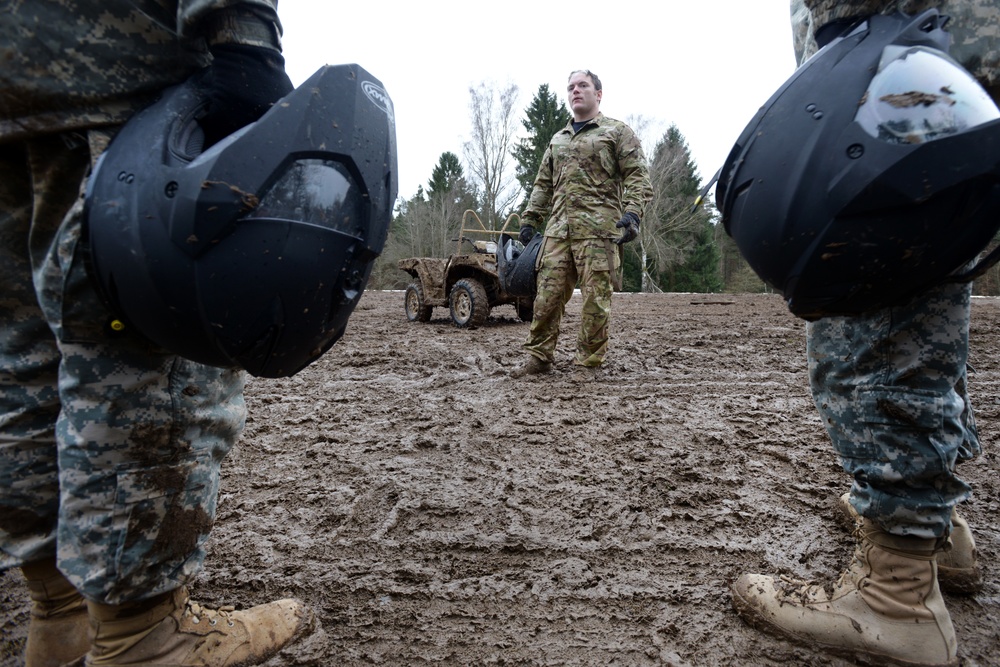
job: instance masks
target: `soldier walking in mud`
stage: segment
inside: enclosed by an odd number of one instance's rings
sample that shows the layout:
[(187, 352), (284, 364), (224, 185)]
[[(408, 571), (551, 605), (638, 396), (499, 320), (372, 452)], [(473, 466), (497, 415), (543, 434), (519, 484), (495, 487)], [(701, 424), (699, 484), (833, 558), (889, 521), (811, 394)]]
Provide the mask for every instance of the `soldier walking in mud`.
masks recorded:
[(524, 346), (530, 358), (511, 373), (514, 378), (548, 372), (552, 368), (561, 319), (579, 279), (583, 300), (580, 329), (573, 364), (587, 374), (600, 367), (608, 349), (610, 309), (613, 288), (619, 289), (620, 246), (637, 238), (643, 213), (653, 194), (641, 144), (629, 126), (598, 111), (603, 92), (600, 79), (587, 69), (571, 73), (567, 88), (569, 105), (573, 114), (571, 122), (553, 137), (543, 157), (520, 228), (520, 240), (525, 246), (545, 223), (544, 240), (538, 256), (537, 292), (528, 338)]
[[(852, 489), (839, 500), (840, 508), (854, 524), (858, 541), (852, 562), (835, 584), (826, 586), (759, 575), (743, 575), (733, 586), (733, 603), (740, 616), (750, 624), (817, 648), (881, 664), (957, 665), (957, 640), (941, 590), (962, 594), (976, 593), (982, 582), (972, 533), (955, 508), (971, 496), (970, 486), (957, 475), (956, 464), (978, 455), (980, 447), (966, 386), (971, 283), (942, 282), (906, 301), (859, 315), (823, 317), (807, 324), (807, 340), (810, 381), (814, 400), (845, 470), (853, 477)], [(950, 17), (951, 55), (976, 77), (996, 102), (1000, 97), (999, 9), (995, 0), (884, 1), (792, 0), (797, 55), (804, 60), (869, 17), (900, 12), (914, 16), (933, 8)]]
[(0, 245), (0, 323), (0, 568), (21, 567), (32, 601), (25, 659), (27, 667), (58, 665), (77, 660), (86, 665), (251, 665), (267, 659), (312, 627), (312, 614), (296, 600), (274, 602), (243, 611), (211, 610), (189, 600), (185, 585), (200, 571), (216, 508), (221, 462), (245, 426), (244, 371), (210, 367), (184, 359), (134, 337), (116, 336), (105, 327), (111, 316), (86, 275), (81, 239), (85, 184), (93, 165), (118, 128), (162, 90), (209, 66), (211, 103), (201, 124), (210, 143), (253, 121), (293, 87), (284, 70), (275, 0), (27, 0), (6, 5), (0, 28)]

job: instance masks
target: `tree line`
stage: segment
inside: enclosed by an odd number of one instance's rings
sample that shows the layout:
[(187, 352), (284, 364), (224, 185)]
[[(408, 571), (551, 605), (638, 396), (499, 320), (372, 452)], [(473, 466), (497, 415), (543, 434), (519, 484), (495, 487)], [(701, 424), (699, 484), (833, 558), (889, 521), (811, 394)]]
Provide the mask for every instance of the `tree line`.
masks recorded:
[[(519, 118), (517, 85), (496, 86), (485, 81), (469, 88), (470, 138), (462, 147), (462, 158), (452, 152), (442, 153), (427, 182), (412, 197), (398, 202), (386, 246), (373, 271), (370, 286), (376, 289), (402, 289), (410, 280), (409, 276), (397, 268), (398, 260), (409, 257), (446, 257), (456, 252), (464, 211), (473, 210), (490, 229), (499, 229), (512, 214), (519, 214), (526, 205), (541, 160), (551, 137), (571, 120), (570, 112), (548, 85), (542, 83)], [(710, 200), (695, 211), (692, 207), (702, 184), (684, 136), (673, 124), (647, 153), (655, 198), (643, 218), (638, 239), (624, 247), (624, 291), (667, 292), (758, 292), (767, 289), (744, 261), (718, 222), (718, 216)], [(516, 139), (518, 121), (525, 131)]]
[[(442, 153), (427, 182), (411, 198), (398, 201), (386, 246), (376, 263), (369, 285), (372, 289), (404, 289), (411, 277), (397, 268), (398, 260), (409, 257), (446, 257), (458, 251), (458, 237), (465, 211), (473, 210), (489, 229), (497, 229), (513, 214), (517, 214), (526, 206), (538, 167), (551, 137), (568, 123), (572, 115), (546, 84), (540, 85), (522, 116), (518, 118), (518, 86), (511, 84), (500, 87), (484, 82), (469, 88), (471, 137), (463, 146), (463, 159), (451, 152)], [(655, 196), (642, 221), (639, 238), (625, 246), (623, 290), (638, 292), (764, 292), (770, 289), (753, 272), (719, 222), (719, 215), (709, 197), (697, 210), (692, 207), (703, 184), (683, 134), (672, 124), (646, 153)], [(974, 294), (1000, 295), (1000, 264), (974, 283)], [(640, 136), (647, 123), (641, 118), (627, 120)], [(526, 132), (515, 140), (518, 121)], [(989, 249), (1000, 243), (999, 235)]]

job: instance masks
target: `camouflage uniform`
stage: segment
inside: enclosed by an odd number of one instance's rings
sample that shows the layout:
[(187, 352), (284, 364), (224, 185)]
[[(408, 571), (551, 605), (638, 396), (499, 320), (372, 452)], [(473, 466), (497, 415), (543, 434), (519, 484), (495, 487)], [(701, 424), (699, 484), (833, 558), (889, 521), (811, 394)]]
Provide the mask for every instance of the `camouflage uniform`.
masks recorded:
[[(940, 537), (949, 533), (952, 508), (970, 496), (970, 487), (955, 474), (956, 463), (979, 454), (980, 446), (966, 386), (971, 285), (947, 284), (930, 289), (907, 303), (859, 317), (830, 317), (808, 324), (807, 341), (811, 387), (817, 406), (845, 469), (854, 477), (850, 500), (861, 515), (871, 518), (890, 533), (926, 538)], [(997, 88), (1000, 23), (995, 0), (907, 1), (894, 2), (874, 1), (792, 0), (792, 12), (797, 55), (807, 59), (816, 49), (812, 31), (832, 20), (876, 13), (892, 13), (898, 8), (910, 14), (934, 7), (954, 18), (948, 26), (955, 42), (952, 54), (985, 84)]]
[[(0, 266), (0, 569), (55, 557), (62, 572), (86, 598), (108, 604), (148, 597), (184, 585), (201, 566), (205, 543), (215, 516), (221, 461), (237, 439), (244, 424), (243, 371), (207, 367), (179, 358), (134, 337), (111, 335), (105, 325), (111, 319), (86, 276), (80, 245), (84, 187), (90, 168), (119, 125), (163, 87), (181, 81), (209, 61), (206, 44), (213, 40), (279, 47), (275, 2), (245, 1), (235, 12), (209, 13), (232, 2), (214, 0), (9, 0), (3, 3), (0, 44)], [(248, 16), (264, 18), (270, 28)]]
[(618, 271), (619, 257), (614, 240), (621, 234), (615, 225), (627, 211), (641, 217), (653, 194), (640, 141), (626, 124), (599, 114), (575, 133), (571, 122), (552, 138), (543, 157), (527, 208), (522, 216), (523, 222), (539, 228), (547, 221), (543, 244), (538, 256), (537, 294), (533, 307), (533, 318), (525, 348), (531, 355), (552, 363), (564, 308), (579, 279), (583, 298), (582, 318), (574, 364), (592, 367), (600, 366), (607, 351), (613, 272)]

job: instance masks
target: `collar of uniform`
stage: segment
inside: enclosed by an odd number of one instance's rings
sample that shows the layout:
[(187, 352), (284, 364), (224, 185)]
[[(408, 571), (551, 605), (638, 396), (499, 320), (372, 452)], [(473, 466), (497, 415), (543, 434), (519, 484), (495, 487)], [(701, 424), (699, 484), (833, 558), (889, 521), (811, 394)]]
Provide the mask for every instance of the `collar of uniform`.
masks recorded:
[[(584, 122), (585, 124), (581, 127), (581, 131), (589, 125), (600, 125), (602, 120), (605, 118), (603, 113), (599, 112), (596, 116)], [(571, 117), (566, 126), (560, 131), (565, 132), (569, 132), (571, 135), (575, 133), (573, 126), (575, 121)]]

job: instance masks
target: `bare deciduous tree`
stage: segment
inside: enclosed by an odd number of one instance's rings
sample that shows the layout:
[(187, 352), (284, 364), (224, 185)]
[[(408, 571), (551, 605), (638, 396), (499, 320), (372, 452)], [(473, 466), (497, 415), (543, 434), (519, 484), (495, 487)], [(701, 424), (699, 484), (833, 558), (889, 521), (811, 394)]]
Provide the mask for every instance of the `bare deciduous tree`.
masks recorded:
[(642, 291), (659, 291), (659, 287), (651, 271), (662, 272), (666, 267), (683, 264), (698, 240), (696, 232), (704, 225), (707, 213), (703, 210), (691, 211), (698, 185), (687, 145), (676, 126), (671, 126), (658, 142), (652, 152), (649, 171), (655, 197), (646, 209), (635, 248), (640, 254), (642, 273)]
[(475, 86), (470, 86), (470, 110), (472, 126), (472, 138), (464, 144), (464, 153), (470, 175), (479, 187), (483, 199), (481, 217), (493, 225), (502, 220), (511, 212), (520, 195), (520, 187), (516, 180), (512, 166), (511, 152), (516, 128), (517, 102), (519, 90), (515, 84), (509, 83), (501, 89), (491, 82), (482, 82)]

